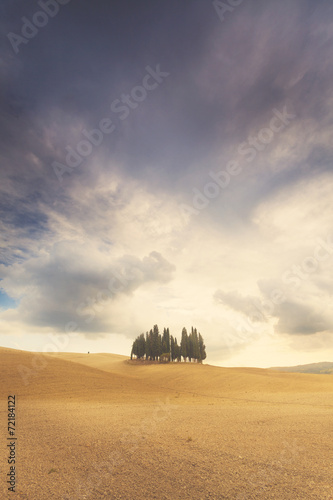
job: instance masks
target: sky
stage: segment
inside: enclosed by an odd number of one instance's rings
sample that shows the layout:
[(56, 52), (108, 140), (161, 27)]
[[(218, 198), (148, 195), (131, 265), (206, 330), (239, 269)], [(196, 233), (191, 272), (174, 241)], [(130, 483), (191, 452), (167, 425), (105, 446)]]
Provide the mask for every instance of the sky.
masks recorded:
[(182, 327), (196, 327), (204, 337), (208, 363), (221, 366), (283, 366), (333, 360), (333, 228), (332, 219), (333, 45), (333, 3), (323, 0), (241, 0), (180, 2), (173, 0), (121, 1), (55, 0), (2, 0), (0, 8), (1, 45), (0, 144), (1, 191), (0, 294), (0, 346), (35, 351), (109, 352), (129, 355), (134, 337), (158, 324), (180, 340)]

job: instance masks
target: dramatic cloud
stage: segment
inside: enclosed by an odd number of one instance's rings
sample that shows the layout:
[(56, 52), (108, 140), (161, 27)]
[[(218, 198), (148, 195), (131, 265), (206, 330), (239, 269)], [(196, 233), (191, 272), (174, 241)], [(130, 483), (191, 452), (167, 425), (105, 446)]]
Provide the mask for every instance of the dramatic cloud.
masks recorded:
[(1, 106), (0, 131), (0, 233), (0, 344), (40, 348), (49, 332), (65, 333), (67, 323), (76, 324), (76, 350), (85, 349), (87, 339), (107, 351), (127, 350), (128, 340), (157, 323), (171, 328), (178, 338), (182, 327), (196, 325), (205, 337), (209, 359), (215, 363), (277, 365), (326, 360), (333, 356), (331, 300), (333, 291), (332, 174), (332, 80), (332, 6), (325, 0), (247, 1), (225, 13), (223, 23), (211, 2), (134, 2), (72, 1), (56, 3), (52, 15), (43, 2), (3, 1), (1, 7), (0, 25), (4, 42), (0, 51)]
[(239, 292), (223, 292), (222, 290), (218, 290), (214, 295), (214, 297), (217, 302), (227, 306), (235, 311), (243, 313), (246, 316), (252, 321), (257, 321), (261, 322), (266, 320), (260, 308), (260, 303), (257, 297), (249, 297), (251, 296), (243, 297)]

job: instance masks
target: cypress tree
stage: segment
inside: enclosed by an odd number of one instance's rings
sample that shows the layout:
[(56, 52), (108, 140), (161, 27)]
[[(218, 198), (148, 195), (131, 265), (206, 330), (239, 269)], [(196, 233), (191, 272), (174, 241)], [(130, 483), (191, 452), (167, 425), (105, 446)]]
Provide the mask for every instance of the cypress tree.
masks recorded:
[(171, 334), (171, 352), (170, 350), (171, 355), (171, 359), (172, 363), (176, 358), (175, 351), (175, 342), (173, 337)]
[(187, 355), (189, 359), (189, 361), (190, 363), (193, 357), (194, 359), (193, 346), (193, 329), (192, 327), (192, 332), (188, 335), (187, 344)]
[(151, 343), (151, 339), (147, 331), (146, 334), (146, 342), (145, 340), (146, 346), (146, 360), (151, 360), (152, 356)]
[(203, 339), (203, 338), (199, 332), (199, 350), (200, 356), (199, 361), (202, 362), (205, 358), (206, 360), (206, 350), (205, 345)]
[(192, 337), (193, 341), (193, 356), (197, 361), (198, 362), (200, 358), (199, 340), (196, 328), (193, 331)]
[(152, 344), (153, 346), (153, 360), (158, 360), (159, 357), (162, 353), (162, 348), (161, 337), (159, 333), (158, 325), (154, 325), (152, 334), (153, 340)]
[(157, 342), (158, 348), (158, 359), (163, 353), (162, 338), (160, 333), (159, 335), (158, 333), (158, 344)]
[(149, 332), (150, 343), (151, 355), (151, 360), (155, 360), (156, 350), (155, 341), (153, 333), (153, 332), (152, 328)]
[(177, 342), (177, 338), (175, 338), (175, 345), (174, 347), (175, 351), (175, 355), (178, 362), (181, 362), (181, 348), (178, 344)]
[(139, 359), (143, 358), (146, 353), (145, 337), (143, 332), (139, 337), (138, 342), (138, 355)]
[(181, 357), (186, 363), (187, 357), (191, 363), (193, 358), (198, 362), (202, 362), (206, 357), (206, 349), (202, 335), (198, 333), (196, 328), (191, 327), (191, 333), (188, 335), (185, 326), (182, 330), (181, 343), (178, 345), (177, 339), (170, 335), (169, 328), (163, 328), (163, 336), (159, 332), (158, 326), (154, 325), (153, 329), (148, 332), (140, 334), (133, 342), (131, 350), (131, 360), (134, 355), (137, 359), (141, 359), (145, 357), (146, 360), (158, 360), (162, 354), (169, 354), (171, 361), (176, 361), (181, 362)]
[(170, 335), (169, 328), (167, 328), (166, 331), (166, 339), (167, 351), (165, 352), (170, 352)]
[(170, 338), (169, 329), (164, 328), (163, 332), (162, 341), (162, 353), (170, 353)]
[(187, 350), (188, 339), (187, 332), (186, 328), (184, 327), (182, 330), (182, 335), (180, 347), (181, 353), (185, 362), (188, 355)]
[(138, 354), (138, 339), (134, 339), (136, 340), (133, 342), (131, 354), (131, 360), (133, 355), (135, 355), (137, 358)]

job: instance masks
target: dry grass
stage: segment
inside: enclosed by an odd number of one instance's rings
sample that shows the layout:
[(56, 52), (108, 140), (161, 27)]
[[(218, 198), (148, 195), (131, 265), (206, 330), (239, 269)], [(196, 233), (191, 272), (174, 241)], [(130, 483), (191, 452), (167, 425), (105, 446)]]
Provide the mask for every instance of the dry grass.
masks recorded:
[[(47, 356), (0, 348), (1, 426), (4, 444), (6, 437), (6, 401), (9, 394), (17, 395), (17, 467), (18, 477), (16, 498), (33, 500), (46, 499), (145, 499), (174, 500), (197, 499), (314, 499), (326, 500), (333, 499), (332, 415), (333, 411), (333, 377), (329, 375), (312, 375), (283, 373), (251, 368), (227, 369), (197, 364), (137, 365), (128, 363), (126, 357), (109, 354), (53, 354)], [(7, 452), (3, 443), (0, 457), (1, 469), (7, 473)], [(25, 366), (30, 370), (26, 386), (18, 371), (18, 366)], [(0, 493), (1, 498), (14, 498), (13, 494), (8, 496), (3, 478)]]

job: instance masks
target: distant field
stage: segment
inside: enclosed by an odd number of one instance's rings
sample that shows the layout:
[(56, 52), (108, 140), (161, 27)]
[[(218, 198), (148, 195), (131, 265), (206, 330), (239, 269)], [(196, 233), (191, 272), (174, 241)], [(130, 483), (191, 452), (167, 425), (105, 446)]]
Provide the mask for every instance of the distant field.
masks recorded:
[(319, 363), (315, 363), (295, 366), (287, 367), (275, 367), (270, 369), (286, 372), (303, 373), (326, 374), (333, 374), (333, 362), (321, 362)]
[[(2, 445), (0, 458), (2, 477), (0, 498), (39, 500), (51, 499), (74, 500), (84, 499), (173, 500), (198, 499), (268, 499), (333, 500), (333, 458), (332, 454), (333, 430), (333, 377), (250, 368), (223, 368), (192, 363), (152, 365), (128, 363), (128, 357), (110, 354), (77, 354), (65, 353), (46, 355), (0, 348), (1, 412)], [(17, 401), (17, 493), (8, 494), (4, 478), (7, 473), (7, 397), (15, 393)]]

